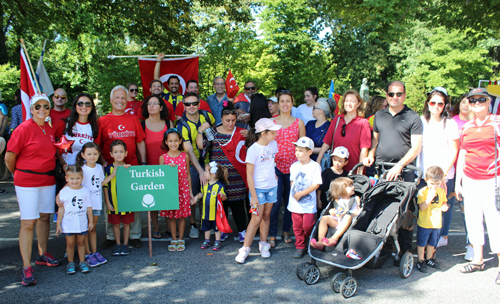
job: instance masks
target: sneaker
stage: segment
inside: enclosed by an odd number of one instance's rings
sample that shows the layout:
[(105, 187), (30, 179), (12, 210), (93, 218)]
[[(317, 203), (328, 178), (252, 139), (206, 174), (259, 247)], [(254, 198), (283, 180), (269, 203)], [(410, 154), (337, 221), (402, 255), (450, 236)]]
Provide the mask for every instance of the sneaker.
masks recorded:
[(88, 263), (84, 261), (85, 262), (80, 262), (79, 267), (80, 271), (83, 273), (88, 273), (90, 272), (90, 268)]
[(121, 247), (120, 255), (123, 256), (129, 255), (129, 246), (126, 244), (125, 244), (122, 246)]
[(190, 230), (189, 237), (193, 239), (196, 239), (200, 237), (200, 233), (198, 229), (193, 225), (191, 225)]
[(221, 241), (215, 241), (215, 243), (213, 249), (214, 251), (218, 251), (221, 250), (222, 246), (222, 245)]
[(91, 268), (96, 267), (100, 265), (99, 263), (93, 254), (89, 254), (85, 256), (85, 260)]
[(68, 258), (67, 251), (65, 251), (64, 258), (66, 261)]
[(71, 275), (76, 273), (76, 268), (75, 263), (68, 263), (67, 267), (67, 271), (66, 271), (68, 275)]
[(243, 243), (245, 238), (246, 232), (246, 230), (242, 231), (244, 232), (239, 232), (238, 234), (238, 238), (240, 243)]
[(270, 258), (271, 255), (269, 250), (270, 250), (271, 247), (269, 243), (262, 241), (260, 241), (259, 244), (259, 250), (261, 253), (261, 257), (264, 258)]
[(54, 213), (53, 220), (54, 223), (57, 223), (57, 217), (58, 213), (56, 213), (58, 212)]
[(301, 259), (304, 255), (305, 253), (305, 249), (296, 249), (296, 251), (293, 256), (294, 258)]
[(436, 248), (442, 247), (443, 246), (447, 246), (448, 242), (448, 238), (444, 239), (446, 238), (441, 237), (440, 238), (436, 246)]
[(113, 251), (112, 254), (114, 256), (120, 256), (121, 250), (121, 245), (116, 245), (116, 246)]
[(31, 266), (29, 266), (27, 267), (22, 269), (22, 285), (27, 286), (31, 286), (37, 283), (36, 282), (34, 275), (34, 272)]
[(221, 236), (220, 241), (223, 242), (229, 237), (229, 235), (225, 233), (221, 233)]
[(235, 258), (235, 261), (238, 263), (243, 264), (248, 256), (250, 252), (250, 247), (247, 247), (243, 246), (238, 250), (238, 254)]
[(41, 256), (40, 257), (37, 253), (36, 262), (35, 260), (36, 265), (56, 266), (60, 265), (60, 261), (54, 258), (51, 253), (46, 252)]
[(432, 268), (436, 269), (440, 269), (440, 267), (439, 263), (437, 263), (435, 259), (430, 259), (425, 261), (426, 265)]
[(417, 270), (418, 270), (423, 273), (427, 273), (427, 270), (426, 265), (424, 261), (420, 261), (416, 263)]
[(110, 248), (116, 244), (117, 243), (113, 240), (106, 239), (106, 240), (102, 245), (103, 249), (107, 249)]
[(205, 240), (201, 246), (200, 248), (203, 249), (208, 249), (210, 246), (210, 240)]
[[(130, 239), (129, 249), (130, 248), (142, 248), (143, 245), (141, 240), (139, 239)], [(133, 247), (130, 247), (131, 246)]]
[(474, 248), (470, 245), (465, 246), (465, 247), (467, 250), (466, 254), (465, 252), (464, 260), (471, 262), (474, 258)]
[(99, 265), (100, 265), (104, 264), (108, 262), (108, 260), (102, 256), (99, 252), (95, 252), (97, 253), (94, 253), (94, 256), (97, 261), (98, 261)]

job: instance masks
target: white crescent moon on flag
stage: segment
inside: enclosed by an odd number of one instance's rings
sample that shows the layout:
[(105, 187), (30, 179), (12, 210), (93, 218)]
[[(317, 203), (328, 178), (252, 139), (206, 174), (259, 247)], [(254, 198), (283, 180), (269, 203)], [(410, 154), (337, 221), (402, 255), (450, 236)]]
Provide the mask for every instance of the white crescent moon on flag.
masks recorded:
[(241, 163), (245, 163), (245, 161), (243, 160), (241, 160), (240, 155), (241, 150), (244, 145), (245, 142), (243, 140), (239, 142), (237, 146), (235, 154), (235, 158)]
[(234, 80), (236, 82), (234, 78), (234, 77), (230, 79), (230, 82)]
[(167, 82), (169, 78), (169, 77), (173, 75), (178, 77), (179, 79), (179, 85), (181, 86), (182, 90), (182, 95), (184, 95), (186, 91), (186, 83), (182, 76), (181, 76), (177, 74), (165, 74), (160, 77), (160, 82), (161, 80), (162, 84)]

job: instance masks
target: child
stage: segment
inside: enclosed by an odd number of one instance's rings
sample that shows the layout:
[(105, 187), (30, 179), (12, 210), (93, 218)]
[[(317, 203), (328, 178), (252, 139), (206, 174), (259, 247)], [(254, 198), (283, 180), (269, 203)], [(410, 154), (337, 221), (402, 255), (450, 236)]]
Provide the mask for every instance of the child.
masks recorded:
[(247, 146), (251, 146), (247, 150), (246, 162), (247, 176), (247, 181), (249, 189), (250, 203), (253, 209), (252, 216), (247, 228), (243, 245), (235, 259), (236, 262), (243, 264), (250, 253), (250, 247), (258, 228), (260, 227), (260, 235), (259, 250), (263, 258), (269, 258), (271, 255), (269, 251), (271, 246), (267, 241), (269, 230), (271, 212), (273, 203), (277, 201), (277, 177), (275, 173), (275, 156), (278, 151), (278, 147), (275, 140), (277, 130), (281, 129), (281, 125), (277, 125), (270, 118), (261, 118), (255, 123), (255, 127), (249, 130), (246, 141)]
[(321, 212), (328, 204), (328, 200), (326, 194), (330, 186), (331, 182), (340, 177), (347, 177), (348, 173), (347, 171), (343, 170), (343, 168), (348, 162), (349, 153), (346, 147), (340, 146), (334, 149), (333, 153), (331, 153), (332, 163), (331, 167), (324, 170), (321, 175), (323, 183), (316, 192), (317, 192), (318, 208), (318, 217)]
[(83, 172), (80, 167), (72, 165), (66, 171), (66, 176), (67, 186), (60, 191), (59, 198), (63, 205), (58, 209), (59, 215), (57, 222), (56, 237), (59, 233), (63, 233), (66, 237), (68, 259), (67, 274), (76, 274), (76, 267), (74, 261), (75, 238), (78, 251), (79, 260), (80, 260), (79, 268), (82, 273), (87, 273), (91, 271), (89, 265), (85, 260), (85, 234), (93, 229), (94, 225), (92, 213), (92, 207), (90, 201), (90, 194), (87, 188), (82, 186)]
[[(117, 206), (117, 195), (116, 172), (117, 166), (123, 166), (127, 169), (130, 165), (125, 165), (124, 160), (127, 155), (127, 151), (126, 144), (120, 140), (114, 140), (110, 146), (110, 152), (111, 156), (114, 160), (113, 164), (106, 166), (106, 177), (110, 177), (109, 185), (104, 186), (104, 196), (108, 212), (108, 223), (112, 224), (116, 243), (116, 246), (112, 254), (113, 256), (128, 255), (129, 253), (128, 243), (130, 234), (130, 224), (134, 222), (134, 212), (116, 212)], [(121, 222), (123, 225), (123, 246), (121, 245), (120, 226)]]
[[(432, 257), (435, 251), (442, 225), (442, 213), (448, 210), (446, 191), (440, 186), (444, 179), (444, 172), (439, 166), (432, 166), (427, 169), (425, 175), (425, 179), (427, 186), (421, 189), (418, 193), (417, 201), (419, 208), (419, 214), (417, 222), (418, 227), (417, 234), (417, 248), (418, 258), (417, 269), (422, 272), (427, 272), (427, 266), (438, 269), (440, 267)], [(427, 259), (424, 261), (424, 253), (427, 249), (426, 255)]]
[[(359, 213), (359, 207), (360, 201), (359, 197), (355, 196), (353, 180), (346, 177), (339, 177), (330, 184), (329, 194), (330, 200), (334, 201), (333, 207), (329, 208), (321, 219), (318, 229), (318, 239), (321, 240), (321, 245), (315, 238), (311, 239), (310, 246), (319, 250), (323, 250), (324, 246), (333, 246), (337, 245), (338, 241), (349, 227), (352, 221), (353, 217)], [(329, 227), (337, 229), (331, 238), (326, 238)]]
[(316, 191), (322, 183), (321, 174), (321, 166), (316, 162), (311, 160), (311, 156), (314, 148), (314, 143), (309, 137), (303, 137), (294, 143), (296, 152), (295, 153), (298, 161), (292, 164), (290, 168), (290, 176), (291, 188), (288, 209), (292, 213), (293, 227), (296, 240), (295, 246), (296, 250), (294, 258), (301, 258), (305, 255), (306, 242), (309, 238), (315, 222), (316, 206)]
[[(189, 161), (189, 155), (183, 152), (182, 137), (179, 131), (175, 128), (171, 128), (164, 133), (164, 139), (162, 145), (162, 149), (168, 152), (160, 156), (159, 161), (159, 165), (168, 165), (173, 167), (178, 166), (179, 205), (179, 210), (173, 210), (161, 211), (160, 215), (164, 217), (170, 218), (169, 222), (172, 240), (167, 249), (172, 252), (185, 250), (185, 241), (183, 240), (185, 228), (185, 218), (191, 216), (191, 198), (193, 197), (191, 183), (190, 171), (188, 167)], [(179, 233), (179, 240), (177, 240), (176, 219), (178, 219)]]
[(201, 226), (205, 236), (205, 240), (201, 246), (201, 249), (207, 249), (210, 245), (210, 238), (211, 230), (215, 229), (215, 241), (213, 249), (215, 251), (220, 250), (222, 246), (221, 241), (221, 234), (216, 225), (217, 196), (220, 194), (221, 201), (228, 199), (225, 194), (224, 187), (221, 181), (227, 184), (228, 171), (219, 164), (213, 161), (206, 165), (204, 175), (207, 181), (207, 184), (202, 186), (201, 193), (197, 194), (193, 199), (193, 204), (199, 199), (203, 197), (202, 213), (201, 217), (202, 221)]

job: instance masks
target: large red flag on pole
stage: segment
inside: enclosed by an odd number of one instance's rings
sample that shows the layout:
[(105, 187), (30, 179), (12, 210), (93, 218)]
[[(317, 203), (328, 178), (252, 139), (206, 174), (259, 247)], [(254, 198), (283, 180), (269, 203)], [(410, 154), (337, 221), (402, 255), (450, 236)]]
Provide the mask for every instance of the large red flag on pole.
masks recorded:
[(24, 121), (30, 118), (30, 100), (32, 96), (36, 93), (35, 81), (32, 74), (31, 75), (29, 64), (23, 48), (21, 48), (20, 69), (21, 70), (20, 75), (21, 92), (22, 108), (22, 116)]
[[(179, 82), (180, 86), (179, 90), (183, 96), (186, 91), (186, 83), (192, 79), (198, 81), (199, 57), (195, 55), (194, 57), (190, 57), (178, 59), (179, 58), (171, 59), (163, 59), (160, 66), (160, 80), (166, 89), (167, 87), (167, 80), (171, 75), (175, 75), (179, 77)], [(154, 80), (154, 70), (156, 63), (156, 58), (138, 58), (143, 88), (144, 99), (151, 94), (149, 87), (152, 80)]]
[(229, 72), (227, 76), (225, 81), (225, 85), (226, 93), (228, 98), (234, 98), (240, 89), (230, 69)]

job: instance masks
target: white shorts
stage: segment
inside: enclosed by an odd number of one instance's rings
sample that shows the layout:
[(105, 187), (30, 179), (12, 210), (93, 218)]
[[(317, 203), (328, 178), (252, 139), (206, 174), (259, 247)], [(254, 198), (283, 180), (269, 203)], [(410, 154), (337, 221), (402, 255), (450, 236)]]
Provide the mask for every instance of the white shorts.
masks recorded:
[(40, 218), (40, 213), (47, 213), (51, 214), (55, 212), (55, 208), (56, 184), (51, 186), (37, 187), (25, 187), (15, 186), (16, 193), (21, 217), (21, 220), (29, 220), (36, 219)]

